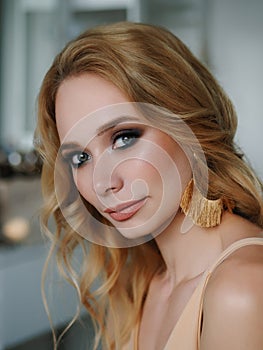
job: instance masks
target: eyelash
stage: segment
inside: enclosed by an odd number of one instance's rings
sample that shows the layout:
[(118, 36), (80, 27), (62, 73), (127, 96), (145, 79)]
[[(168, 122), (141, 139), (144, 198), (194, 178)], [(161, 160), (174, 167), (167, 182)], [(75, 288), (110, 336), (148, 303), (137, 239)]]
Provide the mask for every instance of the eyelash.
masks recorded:
[[(112, 148), (114, 150), (118, 150), (125, 149), (131, 146), (136, 143), (137, 139), (141, 137), (142, 133), (142, 130), (136, 129), (124, 129), (113, 134), (111, 138)], [(73, 151), (63, 156), (64, 160), (72, 166), (72, 168), (76, 169), (80, 168), (83, 164), (88, 162), (91, 160), (92, 156), (86, 152), (80, 151)], [(125, 141), (123, 141), (123, 145), (118, 147), (117, 142), (120, 140), (125, 138), (125, 136), (128, 140), (128, 141), (125, 145)], [(84, 156), (85, 160), (80, 160), (79, 158)], [(74, 162), (74, 157), (77, 157), (77, 162)]]
[[(91, 160), (91, 155), (86, 152), (80, 151), (73, 151), (63, 156), (64, 160), (69, 164), (70, 164), (72, 168), (76, 169), (80, 168), (83, 164)], [(83, 160), (78, 159), (83, 156), (87, 157)], [(74, 158), (77, 157), (77, 162), (74, 162)]]
[[(115, 133), (112, 137), (112, 149), (125, 149), (133, 145), (137, 140), (137, 139), (141, 137), (142, 133), (142, 131), (138, 129), (126, 129)], [(124, 140), (124, 136), (125, 137), (129, 139), (128, 143), (123, 145), (123, 146), (116, 147), (117, 141), (121, 139), (122, 137)]]

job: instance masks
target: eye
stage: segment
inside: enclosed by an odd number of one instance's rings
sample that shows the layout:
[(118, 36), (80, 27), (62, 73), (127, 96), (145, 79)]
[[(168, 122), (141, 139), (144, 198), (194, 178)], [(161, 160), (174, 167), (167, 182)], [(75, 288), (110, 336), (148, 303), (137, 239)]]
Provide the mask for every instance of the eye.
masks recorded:
[(91, 155), (85, 152), (73, 152), (63, 156), (66, 161), (74, 168), (79, 168), (85, 163), (89, 162), (91, 159), (92, 158)]
[(112, 148), (115, 149), (124, 149), (133, 145), (141, 135), (143, 133), (139, 130), (135, 129), (127, 129), (129, 130), (124, 130), (120, 131), (113, 136), (113, 144)]

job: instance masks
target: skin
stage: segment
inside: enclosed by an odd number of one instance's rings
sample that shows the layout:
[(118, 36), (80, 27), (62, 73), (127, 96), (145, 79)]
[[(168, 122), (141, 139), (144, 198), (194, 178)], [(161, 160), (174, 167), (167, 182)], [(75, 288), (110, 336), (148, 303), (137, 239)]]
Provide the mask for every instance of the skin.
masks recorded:
[[(90, 203), (117, 228), (125, 238), (135, 238), (152, 233), (158, 233), (173, 220), (178, 210), (182, 191), (191, 177), (191, 169), (187, 157), (179, 146), (171, 137), (159, 130), (150, 126), (148, 122), (131, 107), (127, 98), (113, 85), (100, 78), (91, 75), (70, 79), (64, 82), (59, 89), (56, 101), (56, 119), (60, 139), (62, 143), (61, 150), (62, 157), (72, 166), (73, 177), (79, 191), (86, 200)], [(128, 220), (116, 220), (106, 211), (134, 200), (144, 201), (141, 209), (132, 217)], [(116, 108), (112, 107), (104, 108), (113, 104), (117, 104)], [(120, 113), (127, 116), (124, 121)], [(79, 156), (84, 160), (80, 165)], [(132, 130), (132, 134), (127, 134), (127, 130)], [(79, 163), (79, 167), (74, 166)]]
[(263, 304), (262, 296), (263, 276), (262, 271), (263, 251), (262, 246), (248, 246), (237, 251), (228, 258), (214, 273), (206, 290), (204, 310), (204, 327), (201, 340), (201, 350), (216, 349), (238, 349), (243, 350), (248, 349), (259, 350), (263, 348), (262, 320)]
[[(114, 121), (114, 113), (104, 113), (106, 106), (129, 102), (126, 96), (111, 83), (93, 74), (86, 74), (79, 77), (73, 77), (63, 82), (58, 91), (56, 102), (56, 121), (61, 144), (75, 143), (75, 147), (68, 146), (62, 152), (63, 158), (80, 161), (75, 152), (77, 143), (78, 150), (85, 151), (88, 155), (81, 167), (72, 169), (74, 180), (82, 196), (118, 228), (123, 236), (130, 238), (146, 235), (153, 231), (160, 232), (155, 238), (166, 265), (166, 271), (153, 277), (143, 309), (139, 335), (139, 349), (163, 349), (171, 332), (205, 271), (230, 244), (243, 238), (260, 236), (260, 228), (240, 217), (229, 213), (224, 214), (220, 225), (214, 228), (201, 228), (191, 224), (187, 233), (182, 235), (182, 226), (188, 220), (178, 209), (182, 192), (192, 175), (190, 164), (186, 156), (178, 144), (167, 135), (147, 124), (143, 117), (136, 115), (136, 120), (126, 120), (103, 133), (101, 127), (105, 128), (105, 124)], [(263, 300), (262, 296), (263, 284), (263, 248), (258, 246), (248, 246), (237, 251), (224, 261), (216, 270), (207, 286), (204, 302), (204, 319), (201, 343), (201, 350), (246, 350), (259, 350), (263, 348)], [(103, 210), (134, 199), (139, 200), (146, 198), (140, 210), (128, 220), (116, 221)], [(132, 127), (143, 129), (141, 135), (132, 143), (130, 138), (112, 138), (115, 132)], [(130, 147), (122, 148), (126, 139)], [(109, 175), (104, 171), (107, 167)]]

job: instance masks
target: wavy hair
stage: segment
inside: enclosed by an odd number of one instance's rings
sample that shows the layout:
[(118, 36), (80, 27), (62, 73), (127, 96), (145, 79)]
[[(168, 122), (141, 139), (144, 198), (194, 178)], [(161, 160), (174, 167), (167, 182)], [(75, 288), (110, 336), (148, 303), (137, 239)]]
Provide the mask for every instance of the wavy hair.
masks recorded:
[[(42, 213), (42, 225), (52, 241), (51, 251), (55, 252), (60, 270), (78, 292), (80, 300), (93, 318), (96, 331), (94, 350), (98, 347), (101, 340), (106, 349), (119, 349), (128, 339), (132, 329), (140, 317), (146, 293), (151, 279), (157, 270), (165, 268), (163, 259), (154, 240), (131, 248), (109, 248), (87, 242), (74, 231), (63, 216), (55, 194), (54, 167), (60, 144), (56, 127), (55, 105), (57, 92), (62, 82), (66, 79), (87, 73), (95, 73), (116, 85), (124, 93), (130, 101), (147, 103), (167, 109), (181, 118), (193, 131), (203, 149), (208, 167), (209, 182), (208, 196), (212, 198), (224, 198), (233, 204), (233, 212), (263, 228), (262, 184), (253, 172), (234, 142), (237, 120), (232, 103), (209, 71), (189, 50), (178, 38), (164, 28), (138, 23), (121, 22), (114, 24), (96, 27), (85, 32), (67, 44), (54, 60), (43, 81), (38, 100), (38, 123), (36, 131), (37, 148), (43, 159), (42, 183), (44, 199), (44, 205)], [(160, 115), (151, 122), (158, 127), (162, 124), (162, 129), (182, 143), (187, 144), (187, 139), (180, 140), (180, 135), (175, 135), (172, 130), (173, 119), (166, 123)], [(73, 254), (77, 246), (82, 246), (82, 263), (78, 271), (73, 267), (72, 260)], [(50, 232), (48, 225), (50, 217), (55, 217), (56, 232)], [(77, 217), (77, 204), (72, 213)]]

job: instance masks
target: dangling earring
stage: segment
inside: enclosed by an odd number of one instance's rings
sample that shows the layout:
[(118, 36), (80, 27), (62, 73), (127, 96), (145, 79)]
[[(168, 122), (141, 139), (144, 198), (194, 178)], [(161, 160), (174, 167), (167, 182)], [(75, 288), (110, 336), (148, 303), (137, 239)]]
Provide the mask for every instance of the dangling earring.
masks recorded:
[(223, 210), (223, 202), (221, 198), (214, 200), (210, 200), (204, 197), (198, 189), (194, 184), (193, 177), (186, 187), (182, 197), (180, 205), (182, 210), (186, 216), (190, 217), (196, 225), (203, 227), (212, 227), (216, 226), (220, 224)]

